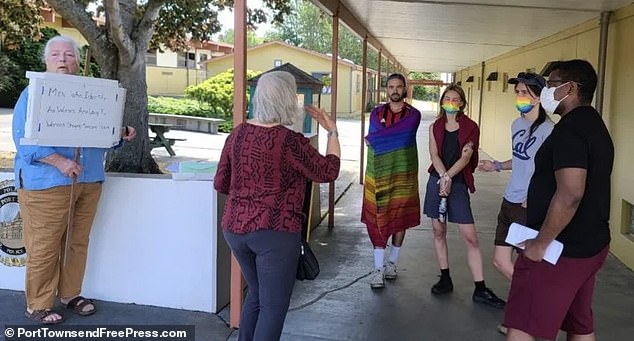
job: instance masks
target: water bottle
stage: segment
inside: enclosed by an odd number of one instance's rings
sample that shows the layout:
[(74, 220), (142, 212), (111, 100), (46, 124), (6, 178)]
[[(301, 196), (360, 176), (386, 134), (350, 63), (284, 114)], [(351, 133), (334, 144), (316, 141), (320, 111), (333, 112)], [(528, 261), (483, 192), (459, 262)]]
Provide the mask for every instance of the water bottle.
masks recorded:
[(446, 223), (447, 221), (447, 198), (442, 196), (439, 205), (439, 221), (442, 223)]

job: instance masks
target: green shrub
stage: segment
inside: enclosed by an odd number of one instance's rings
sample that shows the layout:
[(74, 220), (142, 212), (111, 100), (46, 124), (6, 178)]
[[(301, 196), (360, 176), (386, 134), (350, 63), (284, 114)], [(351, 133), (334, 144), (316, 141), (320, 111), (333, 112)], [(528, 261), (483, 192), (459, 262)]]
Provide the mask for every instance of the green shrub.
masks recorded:
[(10, 59), (4, 54), (0, 54), (0, 92), (6, 92), (13, 91), (17, 82), (19, 78), (19, 68), (17, 64)]
[(193, 116), (200, 117), (216, 117), (211, 109), (202, 105), (198, 101), (182, 98), (156, 97), (148, 96), (148, 111), (152, 113)]
[(375, 102), (371, 99), (367, 102), (365, 110), (367, 112), (371, 112), (374, 108), (376, 106)]
[(218, 126), (219, 132), (230, 133), (233, 127), (233, 119), (231, 111), (229, 116), (226, 116), (222, 108), (218, 107), (214, 109), (202, 104), (198, 101), (184, 98), (156, 97), (148, 96), (148, 112), (153, 113), (176, 115), (181, 115), (212, 118), (221, 118), (226, 121)]
[[(233, 96), (234, 90), (233, 73), (233, 69), (228, 70), (218, 74), (197, 85), (188, 86), (185, 90), (185, 94), (187, 98), (196, 100), (209, 106), (218, 117), (222, 116), (226, 117), (232, 115), (233, 111)], [(259, 72), (247, 70), (247, 79), (257, 76)]]
[(226, 133), (230, 133), (233, 128), (233, 118), (231, 117), (229, 118), (224, 118), (225, 120), (225, 122), (224, 122), (218, 126), (218, 131), (221, 132)]

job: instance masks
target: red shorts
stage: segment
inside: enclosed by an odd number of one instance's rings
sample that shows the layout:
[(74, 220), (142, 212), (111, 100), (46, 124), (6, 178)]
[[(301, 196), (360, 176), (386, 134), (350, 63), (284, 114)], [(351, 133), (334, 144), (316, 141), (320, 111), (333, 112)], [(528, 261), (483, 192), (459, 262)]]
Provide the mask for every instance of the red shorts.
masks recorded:
[(405, 229), (400, 230), (392, 229), (389, 231), (380, 231), (378, 227), (367, 225), (367, 230), (372, 244), (374, 248), (386, 248), (388, 240), (393, 234), (407, 230)]
[(561, 257), (555, 266), (546, 262), (532, 262), (521, 254), (516, 260), (509, 297), (505, 310), (504, 325), (510, 328), (521, 330), (535, 337), (551, 340), (555, 340), (560, 329), (570, 334), (579, 335), (590, 334), (594, 332), (592, 309), (592, 298), (595, 281), (595, 275), (602, 266), (608, 254), (609, 245), (600, 252), (591, 258), (575, 258)]

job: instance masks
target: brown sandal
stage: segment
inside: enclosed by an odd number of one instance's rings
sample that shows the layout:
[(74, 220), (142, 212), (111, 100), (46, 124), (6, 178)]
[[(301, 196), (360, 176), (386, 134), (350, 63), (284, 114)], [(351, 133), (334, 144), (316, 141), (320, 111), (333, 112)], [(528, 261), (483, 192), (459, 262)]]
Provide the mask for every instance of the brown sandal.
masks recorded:
[[(91, 299), (87, 299), (82, 296), (77, 296), (71, 300), (65, 305), (67, 309), (72, 310), (79, 315), (84, 316), (92, 315), (97, 311), (96, 306)], [(92, 305), (93, 309), (84, 311), (84, 308), (88, 305)]]
[[(32, 321), (42, 324), (49, 325), (62, 323), (64, 320), (63, 316), (59, 313), (53, 310), (49, 309), (43, 309), (39, 310), (35, 310), (31, 312), (25, 310), (25, 316)], [(59, 319), (47, 320), (48, 316), (49, 317), (53, 315), (57, 315), (60, 317)]]

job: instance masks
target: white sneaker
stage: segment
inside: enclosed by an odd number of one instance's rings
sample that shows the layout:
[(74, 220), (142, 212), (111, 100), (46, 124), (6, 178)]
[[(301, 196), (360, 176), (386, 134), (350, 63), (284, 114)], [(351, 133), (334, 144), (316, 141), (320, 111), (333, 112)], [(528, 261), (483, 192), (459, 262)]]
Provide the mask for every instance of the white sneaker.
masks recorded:
[(387, 262), (385, 266), (385, 276), (384, 274), (385, 279), (389, 280), (393, 280), (397, 278), (397, 267), (395, 263), (391, 262)]
[(372, 273), (370, 283), (371, 288), (374, 289), (382, 288), (385, 286), (384, 281), (384, 273), (381, 269), (377, 269)]

